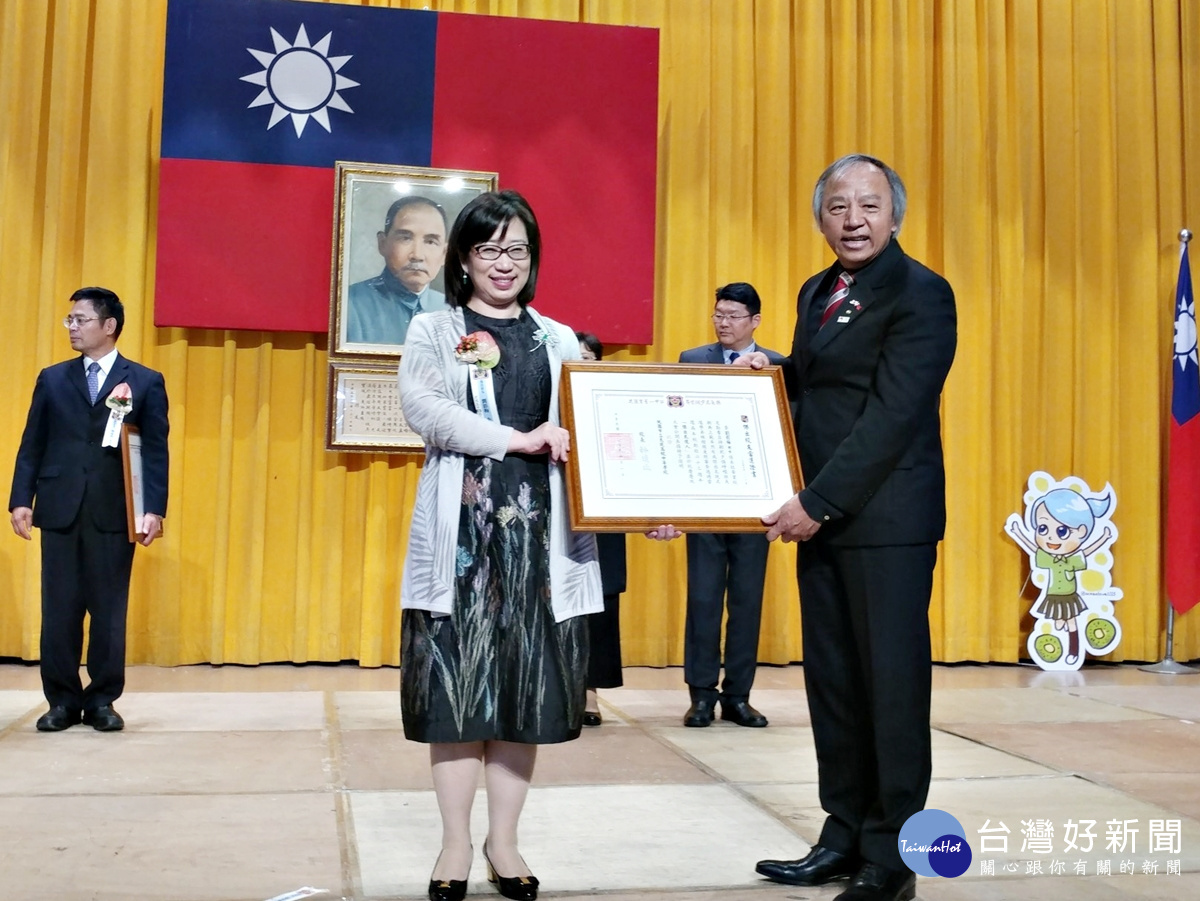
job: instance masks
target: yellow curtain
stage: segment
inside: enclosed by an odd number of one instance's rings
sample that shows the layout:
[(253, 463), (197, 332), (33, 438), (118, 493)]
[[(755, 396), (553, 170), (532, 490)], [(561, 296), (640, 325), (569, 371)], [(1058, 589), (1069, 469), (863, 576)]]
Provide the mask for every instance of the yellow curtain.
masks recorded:
[[(762, 344), (788, 349), (798, 285), (831, 259), (807, 211), (812, 184), (825, 164), (846, 151), (868, 151), (893, 163), (909, 185), (910, 211), (901, 236), (907, 251), (947, 276), (958, 293), (961, 344), (943, 401), (951, 515), (931, 611), (937, 660), (1016, 661), (1030, 625), (1025, 557), (1001, 530), (1035, 468), (1113, 486), (1118, 496), (1114, 581), (1126, 594), (1117, 607), (1125, 638), (1112, 659), (1158, 659), (1163, 635), (1162, 523), (1171, 313), (1180, 226), (1200, 230), (1200, 8), (1187, 0), (858, 0), (420, 0), (376, 5), (653, 27), (660, 30), (659, 172), (655, 339), (651, 346), (614, 348), (611, 359), (670, 361), (683, 349), (713, 340), (707, 317), (716, 284), (751, 280), (765, 299)], [(59, 322), (71, 290), (88, 283), (113, 287), (128, 304), (122, 352), (164, 372), (172, 402), (171, 503), (163, 542), (136, 554), (129, 623), (129, 661), (162, 664), (357, 660), (369, 666), (398, 662), (398, 580), (419, 462), (413, 458), (325, 453), (325, 336), (153, 328), (152, 303), (165, 0), (0, 0), (0, 251), (7, 294), (9, 401), (0, 415), (0, 459), (12, 465), (37, 369), (71, 354)], [(633, 536), (622, 623), (626, 664), (680, 664), (686, 579), (683, 542), (664, 546)], [(39, 549), (13, 538), (0, 545), (0, 656), (38, 656)], [(793, 547), (772, 549), (760, 659), (781, 664), (801, 658)], [(1193, 613), (1177, 623), (1175, 656), (1200, 657), (1200, 622)]]

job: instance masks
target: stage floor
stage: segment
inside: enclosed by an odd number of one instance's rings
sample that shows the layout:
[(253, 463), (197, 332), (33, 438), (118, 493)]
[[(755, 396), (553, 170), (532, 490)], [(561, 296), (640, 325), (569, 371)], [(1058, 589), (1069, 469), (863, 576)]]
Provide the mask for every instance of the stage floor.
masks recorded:
[[(323, 666), (130, 668), (126, 695), (115, 705), (128, 724), (124, 733), (102, 734), (80, 725), (56, 734), (37, 734), (33, 723), (45, 709), (36, 667), (0, 665), (0, 872), (6, 898), (79, 901), (262, 901), (308, 885), (330, 891), (313, 897), (362, 901), (424, 897), (441, 836), (425, 746), (405, 741), (399, 722), (398, 670)], [(1124, 666), (1094, 666), (1067, 677), (1016, 666), (935, 667), (933, 706), (934, 780), (928, 803), (957, 817), (975, 856), (969, 871), (958, 879), (918, 878), (918, 897), (927, 901), (1176, 899), (1200, 896), (1200, 676), (1158, 676)], [(831, 900), (841, 887), (804, 889), (768, 884), (753, 873), (758, 858), (798, 858), (818, 836), (821, 821), (802, 667), (760, 667), (751, 702), (771, 720), (768, 729), (750, 729), (719, 721), (705, 730), (680, 725), (689, 701), (680, 669), (626, 668), (626, 687), (601, 692), (604, 723), (572, 743), (543, 747), (522, 823), (521, 850), (542, 885), (542, 897), (712, 901)], [(479, 847), (487, 825), (481, 790), (475, 808), (476, 857), (469, 897), (501, 897), (487, 884)], [(1069, 848), (1070, 822), (1095, 821), (1093, 849)]]

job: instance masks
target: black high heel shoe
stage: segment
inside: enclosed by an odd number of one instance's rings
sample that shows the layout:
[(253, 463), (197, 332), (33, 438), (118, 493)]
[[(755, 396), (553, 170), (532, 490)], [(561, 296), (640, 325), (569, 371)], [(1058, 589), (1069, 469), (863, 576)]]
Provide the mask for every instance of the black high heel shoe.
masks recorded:
[(499, 876), (496, 871), (488, 855), (486, 840), (483, 846), (483, 855), (487, 866), (489, 882), (496, 886), (501, 895), (513, 901), (536, 901), (538, 894), (539, 881), (535, 876), (509, 877)]
[[(428, 894), (430, 901), (464, 901), (468, 885), (468, 879), (460, 880), (438, 880), (430, 879)], [(435, 860), (435, 871), (438, 865)]]

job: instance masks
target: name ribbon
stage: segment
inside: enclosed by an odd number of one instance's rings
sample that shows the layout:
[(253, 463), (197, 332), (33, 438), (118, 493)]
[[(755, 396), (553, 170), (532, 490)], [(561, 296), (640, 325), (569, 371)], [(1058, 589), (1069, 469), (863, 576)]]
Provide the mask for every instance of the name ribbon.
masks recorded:
[(476, 412), (487, 420), (498, 423), (499, 419), (492, 375), (492, 370), (478, 367), (474, 367), (471, 371), (470, 385)]

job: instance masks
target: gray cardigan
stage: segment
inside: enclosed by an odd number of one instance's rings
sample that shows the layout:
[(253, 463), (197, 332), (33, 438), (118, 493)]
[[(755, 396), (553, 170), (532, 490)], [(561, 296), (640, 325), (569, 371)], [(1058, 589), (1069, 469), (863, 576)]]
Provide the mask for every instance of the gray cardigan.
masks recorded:
[[(512, 428), (485, 419), (467, 408), (469, 366), (455, 359), (454, 350), (465, 331), (463, 311), (456, 309), (418, 314), (410, 324), (398, 375), (402, 409), (409, 426), (425, 440), (426, 459), (418, 484), (401, 586), (401, 606), (449, 616), (453, 606), (456, 551), (464, 469), (463, 455), (486, 456), (500, 461), (506, 454)], [(594, 534), (570, 531), (563, 466), (550, 462), (550, 563), (551, 603), (556, 621), (604, 609)], [(534, 321), (552, 337), (544, 346), (550, 363), (552, 389), (549, 420), (560, 424), (558, 387), (562, 359), (579, 359), (578, 341), (572, 330), (527, 308)]]

